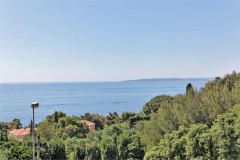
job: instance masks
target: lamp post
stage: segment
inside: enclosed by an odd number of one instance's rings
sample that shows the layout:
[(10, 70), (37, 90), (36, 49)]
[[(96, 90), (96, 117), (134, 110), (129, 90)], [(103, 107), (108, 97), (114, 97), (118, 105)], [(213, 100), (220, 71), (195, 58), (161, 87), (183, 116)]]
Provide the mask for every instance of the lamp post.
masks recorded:
[(33, 115), (32, 120), (33, 118), (32, 123), (32, 129), (31, 127), (32, 131), (32, 139), (33, 153), (33, 160), (35, 160), (35, 148), (34, 135), (35, 137), (34, 132), (35, 132), (34, 129), (34, 109), (37, 108), (38, 108), (39, 104), (38, 102), (33, 102), (32, 101), (31, 106), (33, 110)]

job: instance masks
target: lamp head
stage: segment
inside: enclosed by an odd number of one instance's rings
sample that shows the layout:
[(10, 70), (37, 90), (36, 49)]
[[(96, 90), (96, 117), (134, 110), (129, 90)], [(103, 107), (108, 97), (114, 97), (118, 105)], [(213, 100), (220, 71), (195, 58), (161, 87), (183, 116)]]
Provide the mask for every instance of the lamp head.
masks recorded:
[(32, 102), (31, 105), (32, 108), (38, 108), (39, 107), (39, 103), (37, 102)]

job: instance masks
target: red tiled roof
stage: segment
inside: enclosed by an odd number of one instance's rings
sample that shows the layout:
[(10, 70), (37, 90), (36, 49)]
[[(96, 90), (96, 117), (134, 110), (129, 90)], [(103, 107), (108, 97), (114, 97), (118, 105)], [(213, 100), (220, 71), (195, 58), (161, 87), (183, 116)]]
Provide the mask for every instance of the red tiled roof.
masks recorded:
[(22, 128), (20, 129), (14, 129), (9, 132), (9, 134), (16, 136), (17, 136), (24, 135), (22, 136), (29, 134), (30, 134), (30, 128)]
[(82, 123), (85, 123), (89, 126), (95, 125), (95, 123), (85, 120), (81, 120)]
[[(10, 131), (9, 130), (9, 134), (16, 136), (26, 136), (24, 135), (30, 134), (30, 132), (31, 128), (27, 127), (26, 128), (14, 129)], [(35, 128), (35, 131), (39, 130), (37, 129), (39, 128)]]

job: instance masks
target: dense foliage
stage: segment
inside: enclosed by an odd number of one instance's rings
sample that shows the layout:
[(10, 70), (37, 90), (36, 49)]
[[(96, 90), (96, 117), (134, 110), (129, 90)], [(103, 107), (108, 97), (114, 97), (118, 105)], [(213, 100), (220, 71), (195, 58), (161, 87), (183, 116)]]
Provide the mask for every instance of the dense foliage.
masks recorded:
[[(208, 83), (198, 91), (193, 89), (192, 84), (187, 84), (186, 89), (186, 94), (182, 94), (174, 96), (162, 95), (155, 97), (143, 106), (143, 111), (139, 113), (125, 112), (120, 115), (116, 112), (110, 113), (106, 116), (88, 113), (80, 116), (68, 116), (62, 112), (56, 112), (46, 117), (47, 118), (36, 126), (38, 129), (36, 134), (40, 136), (40, 155), (41, 159), (67, 159), (71, 160), (82, 159), (88, 160), (95, 159), (144, 159), (148, 160), (153, 159), (234, 159), (240, 159), (240, 73), (234, 72), (222, 78), (218, 77)], [(21, 123), (19, 119), (15, 119), (11, 122), (0, 122), (0, 159), (31, 159), (32, 155), (31, 144), (31, 137), (27, 136), (21, 143), (12, 137), (7, 135), (7, 131), (14, 129), (21, 128)], [(84, 119), (96, 123), (96, 131), (90, 132), (86, 124), (80, 121)]]
[(153, 147), (146, 153), (145, 158), (146, 160), (155, 159), (165, 159), (163, 160), (172, 159), (222, 159), (233, 160), (240, 159), (240, 105), (236, 105), (233, 110), (224, 114), (219, 116), (210, 128), (205, 124), (193, 124), (188, 127), (181, 126), (177, 131), (174, 131), (170, 134), (165, 134), (164, 136), (157, 145)]
[(147, 151), (154, 146), (158, 144), (165, 134), (168, 134), (175, 130), (177, 130), (181, 127), (179, 126), (188, 127), (192, 124), (206, 124), (210, 128), (213, 124), (218, 115), (224, 113), (230, 109), (235, 105), (240, 103), (240, 73), (233, 72), (231, 75), (227, 75), (223, 78), (217, 78), (213, 81), (207, 83), (206, 86), (199, 91), (194, 91), (191, 85), (187, 85), (185, 95), (179, 95), (175, 96), (173, 100), (168, 103), (161, 106), (156, 113), (152, 113), (149, 121), (145, 123), (142, 131), (141, 138), (141, 142), (145, 146)]

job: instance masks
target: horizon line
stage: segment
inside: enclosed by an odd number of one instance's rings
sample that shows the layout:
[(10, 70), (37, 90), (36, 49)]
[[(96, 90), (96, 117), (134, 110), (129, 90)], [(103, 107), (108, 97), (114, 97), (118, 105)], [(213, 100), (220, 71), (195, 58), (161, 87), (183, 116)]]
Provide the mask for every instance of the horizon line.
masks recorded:
[(173, 78), (165, 77), (163, 78), (145, 78), (135, 79), (119, 80), (102, 80), (90, 81), (92, 80), (88, 81), (28, 81), (12, 82), (0, 82), (0, 84), (18, 84), (22, 83), (20, 84), (33, 83), (96, 83), (113, 82), (120, 82), (137, 81), (149, 81), (166, 80), (184, 80), (191, 79), (195, 80), (200, 79), (207, 79), (205, 80), (210, 79), (208, 80), (216, 78), (214, 77), (177, 77)]

